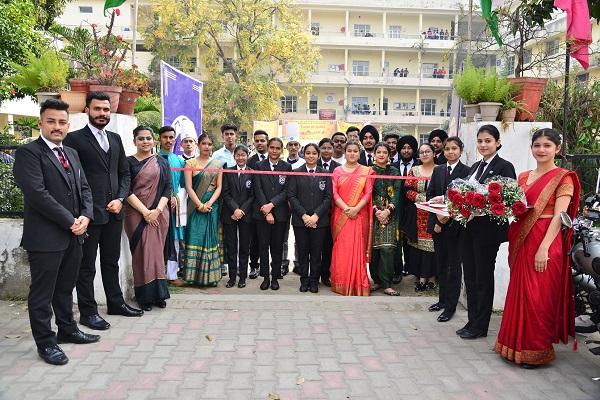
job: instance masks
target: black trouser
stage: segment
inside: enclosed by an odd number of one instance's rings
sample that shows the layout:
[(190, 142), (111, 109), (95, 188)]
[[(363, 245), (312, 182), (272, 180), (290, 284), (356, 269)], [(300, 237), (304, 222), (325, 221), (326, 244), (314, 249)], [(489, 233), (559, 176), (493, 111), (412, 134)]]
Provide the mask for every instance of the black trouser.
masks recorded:
[(317, 284), (321, 275), (322, 256), (322, 252), (324, 240), (329, 227), (313, 228), (294, 226), (294, 233), (299, 255), (299, 263), (298, 270), (300, 277), (301, 284), (307, 285), (313, 283)]
[(51, 330), (52, 308), (54, 311), (59, 333), (69, 334), (77, 330), (77, 325), (73, 318), (73, 299), (72, 294), (76, 282), (82, 256), (82, 247), (76, 238), (72, 237), (66, 250), (53, 252), (27, 252), (30, 266), (31, 282), (28, 298), (28, 311), (32, 333), (37, 346), (41, 348), (56, 344), (56, 334)]
[(439, 279), (439, 302), (444, 305), (446, 313), (454, 313), (459, 300), (462, 276), (461, 263), (461, 252), (463, 244), (463, 230), (458, 227), (452, 227), (448, 229), (444, 229), (441, 233), (433, 233), (434, 248), (436, 257), (437, 275)]
[[(267, 278), (271, 275), (272, 279), (282, 279), (282, 271), (281, 271), (283, 252), (284, 233), (287, 222), (277, 222), (270, 224), (264, 220), (260, 220), (256, 222), (257, 227), (260, 256), (260, 276)], [(271, 258), (271, 272), (269, 272), (269, 251)]]
[(247, 278), (249, 253), (250, 249), (250, 241), (251, 233), (254, 224), (239, 221), (233, 223), (223, 224), (224, 241), (225, 243), (227, 259), (229, 280), (234, 282), (239, 271), (240, 280), (244, 280)]
[(330, 227), (326, 227), (325, 235), (323, 241), (322, 255), (321, 272), (321, 280), (324, 281), (330, 280), (330, 272), (332, 253), (333, 239)]
[(254, 219), (250, 224), (250, 255), (249, 260), (250, 258), (249, 264), (251, 269), (258, 269), (260, 264), (259, 263), (260, 256), (258, 236), (258, 222)]
[(100, 265), (103, 285), (108, 307), (118, 307), (124, 303), (123, 295), (119, 283), (119, 271), (120, 245), (123, 221), (117, 220), (111, 215), (108, 223), (100, 225), (89, 225), (88, 230), (88, 237), (83, 246), (83, 257), (76, 287), (77, 291), (78, 306), (82, 317), (98, 314), (98, 308), (94, 296), (94, 279), (96, 272), (95, 264), (98, 250), (100, 247)]
[(498, 243), (481, 240), (481, 236), (474, 233), (467, 224), (463, 240), (463, 251), (462, 258), (465, 284), (467, 296), (468, 316), (468, 321), (469, 330), (476, 332), (487, 333), (493, 305), (494, 291), (494, 277), (495, 261), (499, 247)]

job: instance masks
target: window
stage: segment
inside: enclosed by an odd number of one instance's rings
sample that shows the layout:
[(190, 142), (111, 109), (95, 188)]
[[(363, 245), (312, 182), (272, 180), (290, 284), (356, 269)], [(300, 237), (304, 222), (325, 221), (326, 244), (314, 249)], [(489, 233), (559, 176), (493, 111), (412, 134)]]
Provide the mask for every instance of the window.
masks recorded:
[(178, 56), (168, 56), (166, 62), (169, 64), (174, 67), (179, 68), (180, 66), (180, 60)]
[(136, 51), (139, 52), (147, 52), (150, 51), (146, 48), (144, 43), (138, 43), (140, 42), (136, 43)]
[(314, 95), (311, 95), (309, 102), (309, 113), (312, 114), (317, 114), (318, 112), (318, 96)]
[(369, 61), (364, 61), (354, 60), (352, 66), (353, 75), (358, 76), (368, 76), (369, 72)]
[(419, 137), (419, 145), (426, 144), (424, 143), (429, 143), (429, 134), (420, 134)]
[(532, 51), (529, 49), (524, 49), (523, 54), (523, 61), (524, 65), (526, 65), (531, 63), (532, 55)]
[(436, 63), (423, 63), (422, 66), (422, 73), (424, 78), (432, 78), (434, 70), (438, 68), (438, 64)]
[(388, 34), (389, 38), (400, 38), (401, 36), (401, 26), (397, 25), (390, 25), (389, 27)]
[(191, 57), (189, 62), (189, 66), (188, 71), (191, 72), (195, 72), (196, 67), (197, 63), (197, 57)]
[(431, 115), (436, 115), (436, 99), (421, 99), (421, 114), (430, 116)]
[(509, 56), (506, 63), (506, 71), (507, 75), (511, 75), (514, 74), (515, 68), (515, 57), (513, 56)]
[(576, 76), (576, 81), (582, 83), (588, 82), (589, 78), (589, 73), (583, 73), (585, 74), (580, 74)]
[(297, 96), (282, 96), (281, 99), (281, 112), (284, 113), (297, 112)]
[(229, 30), (228, 29), (228, 22), (224, 21), (222, 23), (222, 33), (227, 34)]
[(547, 55), (554, 55), (558, 53), (559, 51), (559, 40), (553, 40), (546, 42), (546, 51)]
[(370, 109), (369, 105), (369, 101), (368, 97), (352, 97), (352, 113), (354, 114), (369, 113)]
[(316, 22), (315, 23), (311, 23), (311, 28), (310, 26), (311, 32), (311, 34), (315, 36), (319, 36), (320, 32), (320, 23)]
[(354, 24), (354, 36), (360, 37), (371, 36), (371, 26), (366, 24)]
[(223, 63), (223, 72), (226, 73), (232, 73), (233, 69), (232, 70), (233, 60), (232, 58), (226, 58)]
[(93, 7), (91, 6), (79, 6), (79, 12), (83, 14), (92, 14), (93, 12)]

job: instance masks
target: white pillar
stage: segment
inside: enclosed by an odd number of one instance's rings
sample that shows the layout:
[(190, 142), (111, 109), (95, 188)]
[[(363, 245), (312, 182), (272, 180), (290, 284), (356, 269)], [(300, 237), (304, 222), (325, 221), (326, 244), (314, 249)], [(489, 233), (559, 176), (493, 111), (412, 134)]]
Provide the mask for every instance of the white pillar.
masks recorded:
[(345, 76), (349, 76), (350, 70), (348, 63), (348, 50), (347, 47), (344, 51), (344, 62), (345, 72)]
[(386, 38), (388, 37), (387, 30), (387, 12), (384, 11), (383, 14), (382, 19), (382, 23), (383, 37)]
[(350, 11), (346, 10), (345, 17), (345, 29), (346, 37), (349, 37), (350, 30), (349, 23), (349, 12)]
[(419, 32), (417, 33), (421, 34), (423, 31), (423, 15), (421, 12), (419, 15)]
[(312, 20), (312, 9), (308, 9), (308, 28), (309, 32), (311, 32)]
[(421, 116), (420, 97), (420, 88), (417, 88), (416, 92), (415, 107), (416, 115), (420, 117), (418, 119), (419, 121), (421, 120)]
[(379, 107), (378, 112), (379, 110), (379, 115), (383, 115), (383, 103), (384, 93), (384, 89), (382, 86), (380, 89)]
[(344, 108), (350, 109), (350, 105), (348, 101), (348, 87), (346, 86), (344, 86)]
[[(384, 76), (387, 74), (384, 74), (385, 62), (385, 50), (381, 50), (381, 70), (382, 76), (386, 77)], [(388, 72), (389, 74), (389, 71), (385, 71)]]

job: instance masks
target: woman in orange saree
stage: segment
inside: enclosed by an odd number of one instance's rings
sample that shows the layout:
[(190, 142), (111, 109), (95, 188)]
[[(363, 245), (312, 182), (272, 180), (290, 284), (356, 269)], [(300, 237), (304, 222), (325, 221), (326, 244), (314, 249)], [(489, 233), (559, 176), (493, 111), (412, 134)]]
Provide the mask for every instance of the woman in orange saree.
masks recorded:
[(555, 357), (553, 344), (561, 341), (566, 344), (569, 336), (574, 336), (574, 291), (568, 253), (571, 245), (572, 230), (561, 233), (560, 212), (567, 212), (572, 219), (576, 216), (581, 190), (577, 175), (572, 171), (556, 167), (553, 159), (560, 150), (560, 135), (552, 129), (542, 129), (535, 132), (532, 138), (532, 153), (537, 162), (536, 170), (522, 172), (517, 179), (524, 190), (530, 209), (509, 227), (509, 254), (510, 280), (501, 324), (495, 348), (501, 356), (527, 369), (551, 362)]
[(371, 222), (371, 199), (374, 181), (367, 176), (374, 174), (373, 169), (358, 164), (360, 149), (357, 142), (348, 142), (345, 151), (346, 163), (340, 167), (335, 169), (332, 176), (334, 205), (332, 216), (332, 227), (333, 245), (331, 267), (331, 287), (334, 292), (349, 296), (368, 296), (370, 292), (370, 284), (367, 274), (367, 252), (370, 247), (369, 243)]

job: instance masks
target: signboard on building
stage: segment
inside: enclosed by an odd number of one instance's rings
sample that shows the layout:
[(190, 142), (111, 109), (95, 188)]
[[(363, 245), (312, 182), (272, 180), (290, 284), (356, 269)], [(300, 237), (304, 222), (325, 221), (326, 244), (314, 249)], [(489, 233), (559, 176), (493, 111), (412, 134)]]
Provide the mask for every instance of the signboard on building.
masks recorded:
[(335, 120), (336, 118), (336, 110), (334, 109), (319, 109), (319, 120)]

